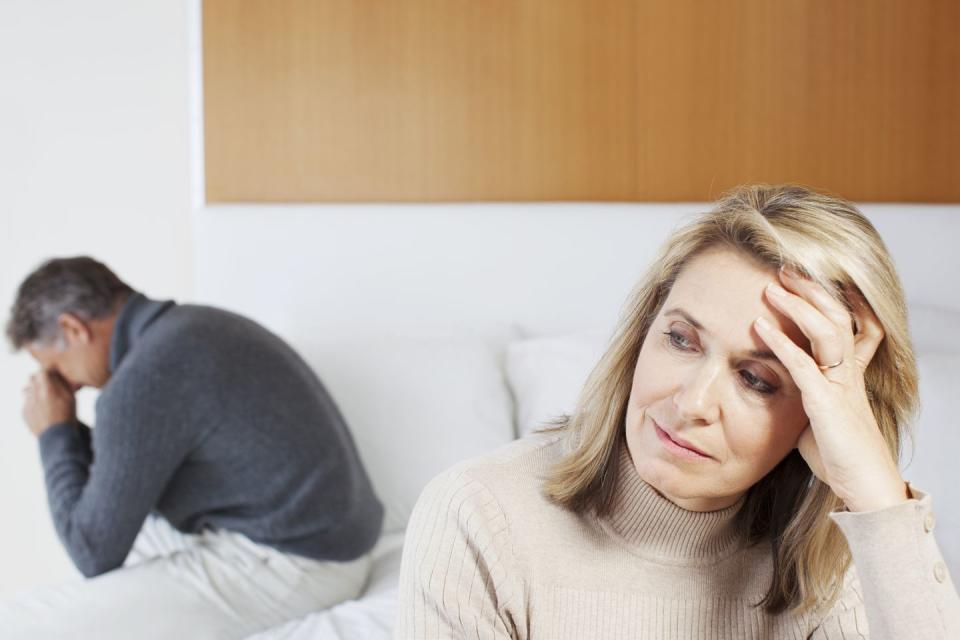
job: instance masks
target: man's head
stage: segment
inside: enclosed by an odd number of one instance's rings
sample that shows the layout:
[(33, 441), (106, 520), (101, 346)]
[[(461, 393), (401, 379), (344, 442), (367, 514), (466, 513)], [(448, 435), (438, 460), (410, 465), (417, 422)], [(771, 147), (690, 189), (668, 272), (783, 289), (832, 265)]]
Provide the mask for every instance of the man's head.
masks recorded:
[(26, 348), (44, 370), (59, 374), (74, 391), (83, 386), (103, 387), (110, 376), (109, 365), (110, 345), (114, 322), (121, 307), (134, 291), (123, 282), (105, 265), (89, 257), (51, 259), (27, 276), (18, 289), (6, 330), (8, 337), (15, 350)]

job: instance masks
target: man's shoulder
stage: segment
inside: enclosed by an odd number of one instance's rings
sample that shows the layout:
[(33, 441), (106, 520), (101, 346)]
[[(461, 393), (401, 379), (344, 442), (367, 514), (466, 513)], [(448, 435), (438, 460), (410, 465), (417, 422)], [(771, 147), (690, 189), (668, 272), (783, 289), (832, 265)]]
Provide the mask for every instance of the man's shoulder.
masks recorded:
[(183, 381), (199, 373), (208, 366), (219, 366), (216, 352), (227, 352), (230, 344), (236, 341), (240, 334), (253, 335), (260, 327), (252, 321), (222, 309), (198, 305), (176, 304), (150, 323), (125, 355), (101, 393), (97, 403), (111, 404), (117, 399), (128, 399), (131, 386), (138, 396), (160, 393), (165, 388), (175, 388)]
[(226, 331), (266, 332), (264, 328), (253, 319), (225, 309), (211, 306), (195, 304), (178, 304), (162, 317), (158, 321), (143, 337), (145, 341), (155, 336), (186, 335), (197, 332), (205, 334), (221, 334)]
[(135, 370), (139, 368), (154, 369), (159, 365), (175, 365), (189, 361), (195, 365), (204, 361), (220, 364), (216, 353), (236, 355), (236, 345), (242, 345), (245, 350), (253, 349), (267, 341), (278, 340), (269, 331), (250, 318), (216, 307), (188, 304), (180, 304), (172, 308), (148, 328), (125, 359), (133, 361), (128, 369)]

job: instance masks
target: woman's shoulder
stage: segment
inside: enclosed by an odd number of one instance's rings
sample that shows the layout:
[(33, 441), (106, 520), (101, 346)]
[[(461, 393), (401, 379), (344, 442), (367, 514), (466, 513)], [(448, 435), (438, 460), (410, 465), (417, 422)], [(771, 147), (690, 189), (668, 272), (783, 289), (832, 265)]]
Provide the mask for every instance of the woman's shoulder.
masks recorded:
[(493, 511), (502, 514), (532, 508), (547, 501), (541, 490), (544, 477), (565, 452), (565, 433), (556, 431), (535, 433), (505, 445), (493, 451), (458, 463), (437, 476), (426, 485), (417, 503), (435, 503), (441, 500), (448, 509), (462, 510), (464, 504), (485, 505), (485, 512)]
[(503, 479), (509, 478), (509, 483), (513, 484), (518, 480), (540, 480), (565, 453), (565, 433), (561, 431), (548, 431), (534, 433), (504, 445), (490, 452), (463, 461), (451, 467), (434, 479), (441, 483), (457, 483), (477, 481), (494, 486), (502, 484)]
[(550, 430), (533, 432), (521, 438), (506, 444), (490, 452), (465, 461), (461, 464), (478, 469), (489, 467), (502, 471), (505, 466), (523, 469), (539, 468), (545, 466), (549, 467), (561, 457), (565, 451), (567, 431), (563, 430)]
[[(434, 614), (457, 629), (457, 637), (499, 629), (498, 637), (508, 637), (509, 629), (526, 618), (524, 593), (530, 578), (531, 556), (525, 544), (536, 543), (538, 528), (530, 535), (532, 523), (544, 523), (543, 513), (546, 498), (540, 495), (541, 476), (562, 453), (562, 433), (534, 434), (483, 455), (463, 461), (443, 472), (430, 481), (421, 493), (408, 524), (401, 564), (399, 628), (403, 636), (420, 637), (424, 634), (417, 627), (418, 616)], [(443, 622), (433, 621), (431, 627), (442, 628)], [(539, 525), (549, 530), (548, 523)], [(445, 637), (454, 633), (440, 633)]]

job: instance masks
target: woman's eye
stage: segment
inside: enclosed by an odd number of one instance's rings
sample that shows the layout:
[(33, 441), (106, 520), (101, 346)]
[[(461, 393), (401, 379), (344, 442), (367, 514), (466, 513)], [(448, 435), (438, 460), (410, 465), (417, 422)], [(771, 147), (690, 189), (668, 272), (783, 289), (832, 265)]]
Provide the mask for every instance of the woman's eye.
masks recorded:
[(682, 351), (690, 351), (694, 349), (694, 346), (687, 337), (673, 330), (663, 332), (668, 338), (670, 345)]
[(749, 388), (762, 394), (767, 395), (774, 393), (777, 389), (765, 381), (748, 370), (741, 370), (741, 376)]

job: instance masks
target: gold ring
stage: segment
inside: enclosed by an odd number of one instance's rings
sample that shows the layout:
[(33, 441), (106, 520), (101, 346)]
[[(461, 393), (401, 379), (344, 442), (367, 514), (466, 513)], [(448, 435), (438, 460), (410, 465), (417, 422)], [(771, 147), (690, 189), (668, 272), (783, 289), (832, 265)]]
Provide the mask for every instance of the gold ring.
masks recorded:
[(843, 358), (840, 359), (840, 360), (835, 363), (831, 364), (825, 365), (818, 364), (818, 368), (821, 370), (825, 370), (837, 367), (843, 363)]

